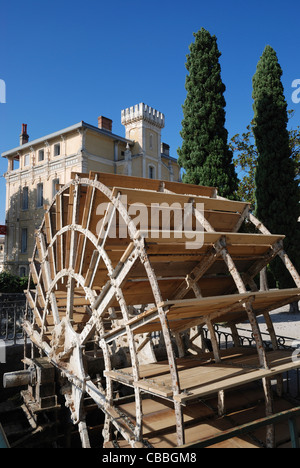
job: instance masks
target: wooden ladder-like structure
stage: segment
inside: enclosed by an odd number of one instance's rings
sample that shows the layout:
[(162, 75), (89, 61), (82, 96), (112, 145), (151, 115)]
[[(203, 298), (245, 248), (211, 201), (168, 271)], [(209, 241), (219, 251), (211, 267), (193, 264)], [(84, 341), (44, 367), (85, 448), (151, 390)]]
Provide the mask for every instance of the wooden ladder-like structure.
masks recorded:
[[(283, 235), (272, 234), (251, 214), (247, 203), (227, 200), (218, 196), (215, 188), (99, 173), (73, 174), (72, 180), (59, 190), (45, 213), (44, 220), (36, 235), (36, 244), (31, 264), (31, 275), (36, 287), (27, 292), (28, 308), (34, 313), (25, 320), (24, 327), (33, 344), (55, 365), (68, 380), (69, 386), (64, 392), (74, 423), (78, 424), (83, 446), (90, 446), (82, 403), (84, 396), (89, 395), (105, 413), (104, 447), (113, 445), (113, 433), (117, 430), (125, 445), (136, 447), (155, 446), (155, 440), (147, 435), (169, 425), (174, 429), (165, 446), (180, 446), (191, 441), (191, 415), (187, 418), (185, 409), (210, 396), (217, 394), (219, 415), (225, 412), (224, 391), (259, 380), (263, 382), (267, 416), (272, 414), (271, 378), (280, 380), (282, 373), (300, 366), (299, 361), (293, 362), (290, 352), (279, 350), (269, 311), (300, 299), (300, 277), (283, 249)], [(258, 291), (254, 279), (278, 255), (295, 280), (295, 289)], [(214, 326), (218, 322), (231, 329), (234, 346), (227, 350), (219, 351)], [(241, 348), (236, 324), (250, 321), (257, 348)], [(263, 315), (267, 324), (273, 351), (266, 352), (257, 320), (257, 315)], [(204, 353), (199, 342), (204, 326), (210, 331), (212, 353)], [(103, 376), (90, 372), (92, 361), (101, 358), (104, 365)], [(238, 232), (245, 220), (257, 228), (254, 234)], [(119, 393), (120, 384), (130, 389), (129, 404)], [(266, 445), (273, 446), (274, 431), (269, 426)], [(150, 425), (151, 415), (158, 413), (162, 419), (158, 425)], [(163, 351), (163, 361), (156, 356)]]

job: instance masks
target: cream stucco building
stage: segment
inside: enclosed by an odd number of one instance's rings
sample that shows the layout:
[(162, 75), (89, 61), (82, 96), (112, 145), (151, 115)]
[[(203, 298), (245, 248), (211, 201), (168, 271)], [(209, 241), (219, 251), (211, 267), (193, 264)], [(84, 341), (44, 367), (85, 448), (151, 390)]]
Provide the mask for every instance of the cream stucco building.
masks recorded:
[(7, 234), (5, 239), (4, 260), (4, 268), (22, 276), (28, 274), (28, 260), (33, 253), (35, 231), (40, 225), (44, 212), (44, 206), (51, 202), (59, 186), (69, 182), (72, 172), (86, 173), (92, 171), (111, 173), (165, 180), (180, 181), (180, 169), (175, 158), (170, 156), (168, 145), (161, 142), (161, 131), (165, 124), (164, 114), (140, 102), (140, 104), (121, 111), (121, 121), (125, 128), (125, 137), (112, 133), (112, 120), (102, 116), (98, 118), (98, 126), (93, 126), (82, 121), (69, 127), (29, 142), (27, 126), (23, 123), (19, 146), (3, 153), (1, 156), (8, 159), (8, 169), (5, 174), (6, 182), (6, 218)]

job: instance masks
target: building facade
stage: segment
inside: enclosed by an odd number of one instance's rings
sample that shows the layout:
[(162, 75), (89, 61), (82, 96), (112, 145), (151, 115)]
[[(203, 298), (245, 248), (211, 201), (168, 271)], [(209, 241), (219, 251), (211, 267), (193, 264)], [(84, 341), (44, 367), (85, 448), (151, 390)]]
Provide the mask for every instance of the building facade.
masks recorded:
[(0, 237), (0, 273), (4, 271), (4, 255), (5, 241), (5, 237), (1, 236)]
[(8, 161), (8, 169), (5, 174), (6, 182), (6, 233), (2, 268), (21, 276), (27, 276), (30, 257), (33, 251), (35, 230), (39, 228), (44, 214), (45, 207), (50, 204), (60, 185), (64, 185), (70, 180), (72, 172), (87, 173), (91, 171), (111, 173), (163, 180), (180, 181), (180, 169), (175, 158), (170, 156), (168, 145), (161, 142), (161, 131), (165, 124), (164, 114), (140, 102), (140, 104), (121, 111), (121, 121), (125, 128), (125, 137), (112, 133), (112, 120), (100, 115), (97, 127), (82, 121), (74, 125), (30, 142), (27, 132), (27, 125), (23, 123), (19, 146), (2, 154)]

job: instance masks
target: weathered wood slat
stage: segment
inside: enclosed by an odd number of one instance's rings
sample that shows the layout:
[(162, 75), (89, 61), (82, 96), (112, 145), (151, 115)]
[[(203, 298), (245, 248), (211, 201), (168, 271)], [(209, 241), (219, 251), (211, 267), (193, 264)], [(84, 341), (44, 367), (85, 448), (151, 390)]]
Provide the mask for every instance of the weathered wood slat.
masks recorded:
[[(167, 203), (172, 209), (172, 204), (176, 203), (184, 206), (185, 203), (189, 203), (191, 199), (191, 195), (173, 194), (150, 191), (145, 188), (141, 190), (125, 188), (114, 186), (113, 192), (114, 196), (119, 190), (124, 197), (125, 195), (128, 205), (135, 203), (141, 203), (147, 206), (152, 204), (150, 203)], [(248, 204), (244, 202), (240, 202), (213, 198), (209, 198), (198, 196), (193, 196), (195, 202), (200, 204), (203, 203), (206, 210), (211, 210), (220, 211), (220, 217), (222, 212), (242, 213), (245, 208)]]
[[(231, 353), (228, 349), (220, 364), (214, 364), (209, 362), (209, 358), (205, 363), (205, 355), (203, 358), (203, 364), (198, 364), (202, 361), (190, 360), (179, 360), (178, 367), (179, 376), (182, 393), (173, 398), (183, 403), (202, 397), (215, 394), (220, 390), (229, 389), (261, 379), (265, 377), (273, 377), (282, 373), (299, 367), (299, 363), (293, 362), (290, 351), (275, 351), (267, 353), (270, 369), (261, 369), (257, 356), (253, 355), (253, 350), (247, 350)], [(109, 375), (117, 380), (131, 385), (133, 384), (142, 389), (163, 397), (168, 398), (172, 397), (170, 371), (168, 365), (159, 363), (140, 367), (142, 380), (138, 382), (133, 382), (130, 368), (123, 369), (121, 372), (110, 372)]]
[[(162, 186), (160, 180), (143, 179), (138, 177), (114, 175), (103, 173), (99, 173), (91, 171), (89, 174), (82, 174), (81, 176), (93, 179), (97, 176), (97, 180), (107, 186), (112, 188), (115, 187), (119, 187), (151, 190), (154, 191), (160, 191)], [(216, 189), (214, 187), (210, 187), (188, 184), (189, 185), (174, 182), (164, 181), (164, 185), (166, 189), (172, 192), (181, 194), (205, 196), (210, 197), (215, 196)], [(73, 177), (75, 177), (74, 173)]]

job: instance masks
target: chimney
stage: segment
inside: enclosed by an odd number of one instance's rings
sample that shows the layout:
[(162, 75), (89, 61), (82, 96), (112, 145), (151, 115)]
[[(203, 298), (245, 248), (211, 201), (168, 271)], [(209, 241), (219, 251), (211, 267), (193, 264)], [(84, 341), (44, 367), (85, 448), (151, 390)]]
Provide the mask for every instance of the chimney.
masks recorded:
[(169, 145), (165, 143), (161, 143), (161, 153), (166, 155), (169, 156), (170, 154), (170, 147)]
[(112, 120), (108, 118), (101, 116), (99, 117), (98, 118), (98, 128), (101, 129), (106, 130), (110, 132), (112, 132)]
[(22, 145), (28, 143), (29, 139), (29, 135), (27, 133), (27, 124), (22, 124), (22, 132), (20, 136), (20, 145)]

